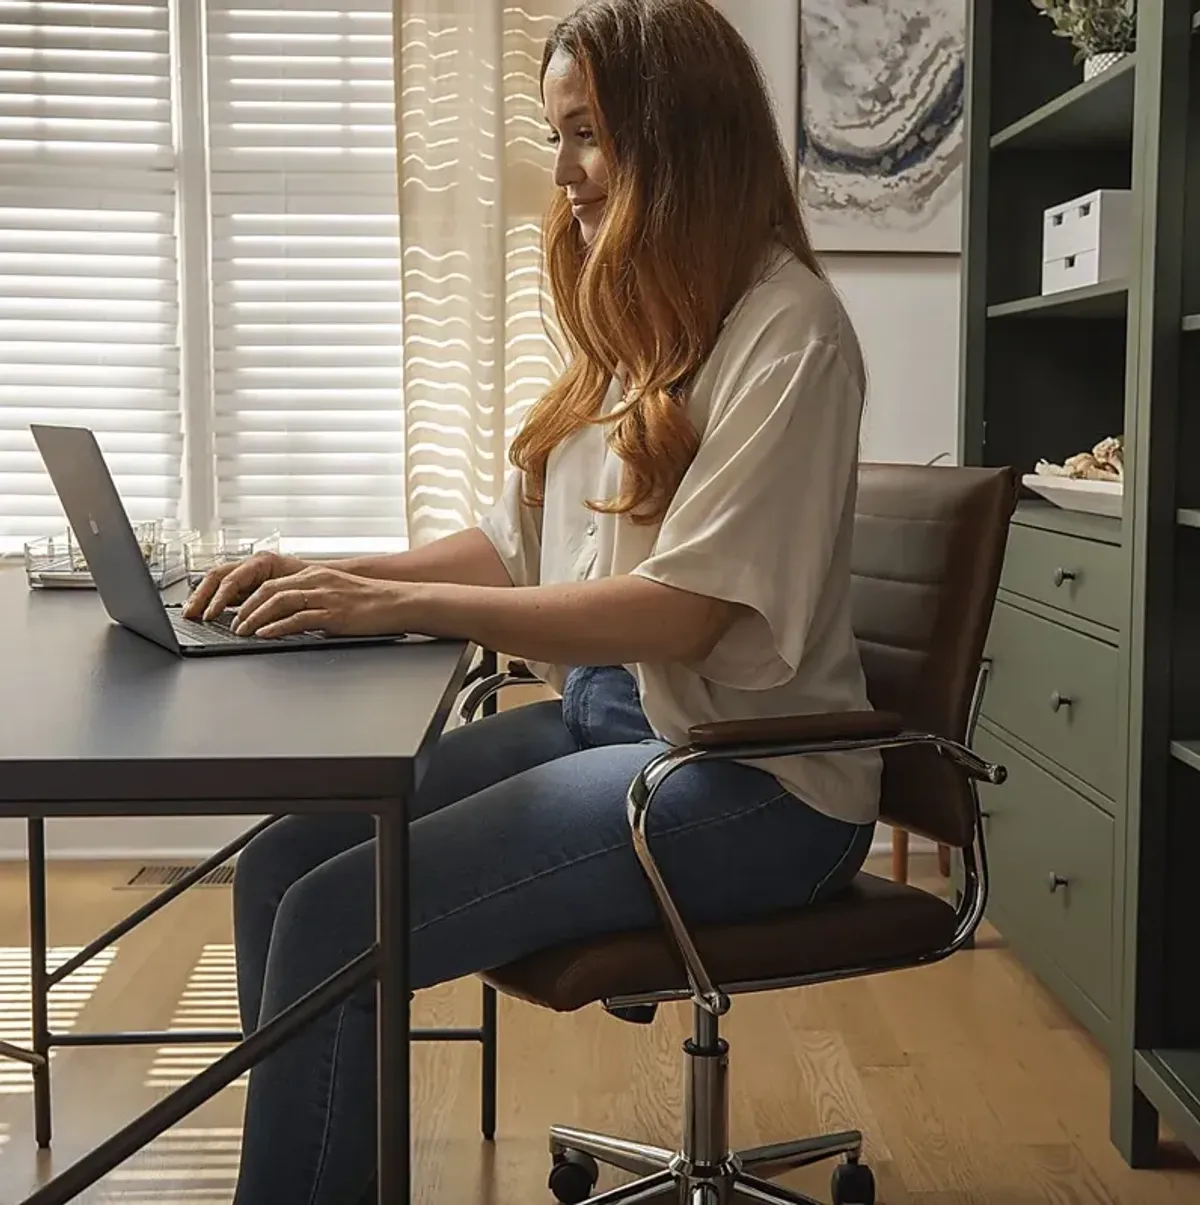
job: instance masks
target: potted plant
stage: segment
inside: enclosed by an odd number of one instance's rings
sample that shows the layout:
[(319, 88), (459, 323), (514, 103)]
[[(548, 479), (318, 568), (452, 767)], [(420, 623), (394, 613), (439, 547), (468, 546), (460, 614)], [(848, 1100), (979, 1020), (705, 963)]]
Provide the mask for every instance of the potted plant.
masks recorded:
[(1054, 35), (1070, 39), (1076, 48), (1075, 61), (1084, 63), (1084, 79), (1089, 79), (1114, 64), (1136, 47), (1136, 0), (1031, 0), (1034, 6), (1054, 24)]

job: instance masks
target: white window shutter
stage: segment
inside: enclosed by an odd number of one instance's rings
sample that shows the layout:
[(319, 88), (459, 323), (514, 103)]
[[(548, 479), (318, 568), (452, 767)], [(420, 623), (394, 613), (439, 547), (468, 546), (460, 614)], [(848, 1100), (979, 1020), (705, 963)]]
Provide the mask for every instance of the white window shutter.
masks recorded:
[(25, 540), (65, 529), (65, 520), (28, 430), (31, 421), (86, 425), (96, 432), (133, 519), (177, 517), (181, 452), (175, 204), (168, 0), (53, 0), (0, 0), (0, 553), (18, 551)]
[(392, 39), (392, 0), (209, 0), (208, 36), (217, 506), (223, 525), (256, 531), (279, 530), (288, 546), (303, 553), (402, 548), (405, 536), (402, 340)]

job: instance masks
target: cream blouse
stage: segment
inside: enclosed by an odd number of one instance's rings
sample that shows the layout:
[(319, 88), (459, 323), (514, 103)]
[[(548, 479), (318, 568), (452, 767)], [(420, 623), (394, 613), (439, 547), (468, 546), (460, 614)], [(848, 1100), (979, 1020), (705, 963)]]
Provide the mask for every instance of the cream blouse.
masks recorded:
[[(616, 496), (623, 463), (608, 447), (603, 426), (591, 425), (560, 444), (549, 460), (543, 507), (524, 506), (519, 473), (510, 473), (501, 498), (480, 523), (516, 585), (527, 586), (632, 574), (746, 607), (709, 655), (697, 663), (640, 663), (627, 667), (638, 681), (643, 708), (654, 731), (669, 743), (683, 743), (693, 723), (870, 708), (850, 615), (850, 558), (865, 377), (860, 348), (846, 314), (830, 287), (789, 254), (779, 257), (730, 315), (691, 392), (687, 410), (702, 439), (697, 453), (659, 525), (643, 525), (589, 510), (586, 501)], [(861, 824), (877, 819), (881, 760), (875, 752), (767, 759), (759, 763), (789, 791), (828, 815)], [(546, 682), (560, 689), (569, 666), (530, 665)], [(615, 382), (605, 403), (606, 410), (620, 400)]]

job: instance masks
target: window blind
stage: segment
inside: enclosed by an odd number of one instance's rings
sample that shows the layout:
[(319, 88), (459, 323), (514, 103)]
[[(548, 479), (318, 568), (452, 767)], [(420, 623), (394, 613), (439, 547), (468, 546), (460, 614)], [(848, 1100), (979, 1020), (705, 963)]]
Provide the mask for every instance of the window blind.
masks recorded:
[(208, 39), (217, 503), (222, 524), (254, 531), (279, 530), (290, 548), (304, 552), (400, 547), (405, 537), (402, 347), (391, 0), (209, 0)]
[(87, 425), (95, 430), (133, 519), (176, 518), (181, 460), (175, 199), (168, 0), (0, 0), (0, 552), (18, 551), (29, 538), (65, 529), (65, 521), (28, 430), (31, 421)]

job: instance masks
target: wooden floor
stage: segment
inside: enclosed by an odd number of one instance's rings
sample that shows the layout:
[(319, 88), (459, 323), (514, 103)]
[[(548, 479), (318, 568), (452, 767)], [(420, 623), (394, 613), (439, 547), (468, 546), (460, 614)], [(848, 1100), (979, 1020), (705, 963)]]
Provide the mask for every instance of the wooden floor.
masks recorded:
[[(732, 1046), (734, 1139), (744, 1146), (850, 1125), (863, 1127), (885, 1205), (1200, 1205), (1200, 1170), (1168, 1147), (1171, 1170), (1133, 1172), (1125, 1166), (1107, 1139), (1107, 1075), (1101, 1054), (986, 929), (979, 947), (936, 967), (814, 989), (737, 1000), (725, 1030)], [(470, 1046), (422, 1045), (416, 1049), (413, 1093), (417, 1199), (423, 1205), (534, 1205), (547, 1201), (545, 1131), (550, 1121), (563, 1121), (673, 1145), (680, 1099), (678, 1047), (683, 1013), (673, 1009), (650, 1029), (619, 1023), (597, 1008), (561, 1017), (505, 1000), (501, 1011), (500, 1132), (493, 1148), (478, 1139), (478, 1057)], [(120, 943), (114, 953), (54, 992), (53, 1023), (59, 1030), (236, 1024), (228, 889), (196, 889)], [(32, 1140), (29, 1080), (23, 1067), (0, 1063), (0, 1204), (10, 1205), (213, 1056), (211, 1049), (149, 1048), (59, 1051), (53, 1058), (56, 1137), (52, 1155), (39, 1158)], [(148, 1205), (220, 1205), (231, 1199), (236, 1173), (243, 1088), (234, 1086), (79, 1200), (91, 1203), (125, 1201)], [(147, 896), (123, 887), (133, 867), (108, 863), (55, 865), (51, 878), (51, 941), (62, 958)], [(23, 867), (0, 865), (0, 1038), (26, 1040), (28, 1023)], [(419, 1021), (439, 1025), (475, 1021), (479, 988), (470, 981), (421, 996)], [(826, 1170), (786, 1181), (828, 1200)]]

